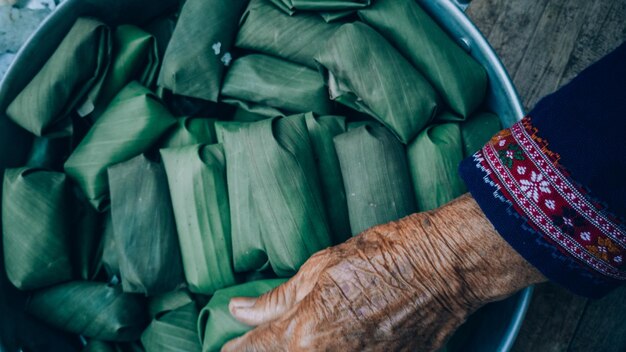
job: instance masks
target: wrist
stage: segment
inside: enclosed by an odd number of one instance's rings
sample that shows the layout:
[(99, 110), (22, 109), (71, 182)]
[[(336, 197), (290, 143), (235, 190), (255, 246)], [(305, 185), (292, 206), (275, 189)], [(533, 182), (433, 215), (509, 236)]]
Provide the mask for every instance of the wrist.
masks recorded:
[(441, 289), (446, 291), (445, 298), (451, 301), (446, 303), (452, 309), (473, 311), (486, 303), (502, 299), (529, 285), (545, 281), (545, 277), (514, 250), (496, 231), (473, 198), (468, 193), (437, 210), (412, 215), (401, 221), (409, 224), (401, 224), (413, 255), (413, 259), (418, 266), (428, 262), (433, 268), (433, 272), (439, 273)]

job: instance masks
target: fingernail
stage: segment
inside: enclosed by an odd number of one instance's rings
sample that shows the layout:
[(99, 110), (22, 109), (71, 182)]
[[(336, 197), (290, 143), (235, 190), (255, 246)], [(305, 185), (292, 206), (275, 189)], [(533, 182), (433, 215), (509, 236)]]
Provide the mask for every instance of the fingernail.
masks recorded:
[(230, 300), (229, 305), (230, 308), (247, 308), (252, 307), (256, 303), (256, 299), (254, 298), (248, 298), (238, 297)]

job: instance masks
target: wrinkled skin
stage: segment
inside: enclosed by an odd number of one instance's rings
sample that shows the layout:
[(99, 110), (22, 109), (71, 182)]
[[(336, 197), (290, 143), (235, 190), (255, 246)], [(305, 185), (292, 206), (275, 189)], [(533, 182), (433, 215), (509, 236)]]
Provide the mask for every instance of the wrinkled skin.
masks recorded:
[(291, 280), (259, 298), (236, 298), (230, 301), (230, 311), (239, 321), (258, 327), (225, 345), (222, 351), (359, 351), (363, 350), (382, 351), (432, 351), (441, 347), (455, 330), (472, 312), (489, 302), (502, 299), (531, 284), (545, 281), (544, 277), (513, 250), (496, 232), (471, 196), (466, 195), (435, 211), (411, 215), (398, 221), (372, 228), (342, 244), (319, 252), (309, 259)]

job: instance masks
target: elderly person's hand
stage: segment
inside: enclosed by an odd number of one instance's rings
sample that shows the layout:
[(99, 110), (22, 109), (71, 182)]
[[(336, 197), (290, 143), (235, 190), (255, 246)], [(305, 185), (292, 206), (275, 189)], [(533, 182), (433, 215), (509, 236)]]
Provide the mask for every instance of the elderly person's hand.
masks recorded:
[(372, 228), (341, 245), (321, 251), (308, 260), (290, 281), (258, 298), (234, 298), (230, 304), (230, 312), (240, 321), (257, 327), (243, 336), (226, 344), (222, 351), (333, 350), (339, 351), (360, 350), (418, 350), (431, 351), (441, 347), (458, 326), (473, 312), (486, 303), (502, 299), (528, 285), (544, 281), (544, 277), (509, 246), (496, 232), (471, 196), (466, 195), (435, 211), (411, 215), (398, 221)]

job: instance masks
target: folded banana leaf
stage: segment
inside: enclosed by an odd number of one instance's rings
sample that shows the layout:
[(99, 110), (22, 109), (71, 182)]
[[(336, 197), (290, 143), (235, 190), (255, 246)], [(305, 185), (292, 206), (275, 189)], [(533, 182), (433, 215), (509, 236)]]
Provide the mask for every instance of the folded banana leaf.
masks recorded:
[(503, 128), (497, 115), (487, 112), (479, 113), (472, 116), (466, 121), (460, 125), (463, 144), (463, 153), (465, 157), (471, 155), (477, 151), (495, 135), (495, 134)]
[(257, 113), (243, 108), (237, 107), (232, 117), (232, 121), (245, 122), (254, 122), (262, 120), (266, 118), (281, 116), (282, 114), (278, 111), (278, 115), (266, 116), (261, 113)]
[(127, 160), (147, 150), (162, 136), (165, 131), (174, 125), (176, 121), (153, 93), (134, 81), (129, 84), (116, 96), (79, 145), (70, 156), (64, 165), (66, 173), (80, 186), (93, 206), (100, 211), (105, 210), (108, 204), (108, 183), (106, 170), (108, 166)]
[(79, 18), (42, 68), (10, 104), (6, 112), (9, 118), (19, 125), (37, 136), (43, 136), (54, 137), (71, 135), (71, 123), (70, 114), (73, 110), (84, 98), (89, 91), (100, 85), (109, 65), (109, 58), (111, 51), (110, 29), (104, 24), (96, 20), (88, 18)]
[(91, 114), (90, 118), (93, 122), (102, 114), (115, 95), (131, 81), (135, 79), (147, 87), (152, 87), (155, 80), (159, 61), (155, 37), (134, 25), (120, 25), (113, 33), (113, 52), (111, 65), (102, 84), (99, 94), (95, 100), (87, 100), (79, 110), (80, 115)]
[[(262, 241), (272, 268), (280, 276), (288, 276), (294, 274), (304, 262), (314, 253), (330, 245), (331, 242), (313, 150), (303, 114), (288, 117), (268, 119), (253, 123), (240, 123), (237, 128), (224, 131), (224, 145), (228, 166), (232, 162), (240, 166), (245, 166), (245, 171), (229, 168), (227, 173), (229, 190), (242, 182), (237, 179), (241, 173), (249, 180), (254, 212), (242, 215), (256, 218), (262, 234)], [(240, 237), (246, 238), (246, 234), (236, 233), (233, 227), (233, 243), (237, 243)], [(243, 148), (230, 148), (234, 144), (243, 145)], [(235, 264), (239, 260), (235, 255)], [(245, 158), (245, 162), (237, 161)]]
[(184, 117), (182, 118), (178, 118), (176, 127), (164, 137), (164, 141), (160, 144), (162, 148), (174, 148), (193, 145), (196, 144), (213, 144), (217, 142), (214, 125), (216, 120), (211, 118)]
[(217, 102), (224, 69), (230, 64), (233, 57), (231, 51), (238, 28), (238, 24), (248, 0), (187, 0), (183, 6), (174, 32), (165, 53), (159, 77), (159, 85), (169, 89), (174, 93)]
[(71, 236), (70, 222), (73, 216), (71, 200), (65, 174), (39, 169), (19, 168), (5, 170), (2, 194), (2, 234), (5, 270), (9, 279), (13, 285), (22, 290), (31, 290), (70, 280), (74, 274), (71, 262), (69, 241)]
[(166, 171), (173, 205), (186, 280), (192, 293), (212, 294), (215, 290), (235, 284), (235, 279), (232, 264), (231, 228), (226, 180), (226, 171), (224, 153), (221, 145), (216, 144), (208, 146), (196, 145), (182, 148), (162, 149), (161, 153)]
[(167, 312), (175, 310), (188, 304), (195, 302), (187, 289), (178, 289), (170, 292), (149, 298), (148, 307), (149, 314), (152, 319), (157, 318)]
[(354, 10), (347, 10), (343, 11), (339, 10), (341, 11), (334, 11), (320, 12), (319, 14), (323, 19), (325, 22), (330, 23), (338, 22), (339, 21), (344, 20), (348, 17), (356, 13), (356, 11)]
[(235, 45), (240, 48), (252, 50), (282, 58), (315, 69), (314, 56), (339, 26), (339, 24), (328, 24), (318, 15), (314, 13), (300, 13), (290, 16), (281, 11), (265, 0), (251, 0), (242, 18), (240, 29), (237, 35)]
[(419, 211), (426, 211), (435, 209), (445, 204), (466, 192), (465, 186), (458, 173), (458, 167), (463, 157), (463, 148), (459, 123), (445, 123), (429, 126), (420, 133), (408, 147), (408, 161)]
[(330, 100), (322, 78), (316, 71), (307, 67), (266, 55), (258, 54), (251, 54), (235, 60), (232, 66), (225, 76), (221, 93), (224, 97), (236, 99), (277, 108), (287, 113), (302, 113), (312, 111), (320, 115), (329, 114), (332, 108), (332, 104)]
[(435, 88), (449, 108), (463, 117), (468, 117), (482, 102), (486, 93), (487, 83), (487, 76), (484, 68), (457, 44), (420, 6), (415, 0), (375, 0), (370, 7), (358, 11), (360, 18), (374, 28), (395, 46), (415, 67), (421, 71)]
[(55, 171), (63, 171), (63, 163), (72, 152), (72, 138), (57, 138), (35, 137), (33, 141), (31, 149), (27, 157), (26, 166), (30, 168), (42, 168)]
[(230, 206), (231, 230), (233, 261), (235, 272), (243, 272), (266, 269), (269, 265), (268, 258), (261, 235), (261, 228), (257, 218), (252, 195), (252, 178), (254, 174), (250, 166), (253, 162), (252, 156), (248, 151), (249, 147), (246, 142), (242, 143), (241, 135), (246, 133), (246, 127), (250, 123), (236, 122), (216, 122), (216, 132), (218, 140), (223, 145), (227, 162), (226, 167), (228, 198)]
[(337, 136), (334, 140), (342, 172), (347, 200), (352, 235), (356, 235), (369, 228), (376, 225), (399, 219), (417, 210), (413, 194), (404, 146), (384, 127), (372, 124), (359, 127)]
[(371, 0), (269, 0), (274, 4), (288, 13), (294, 13), (289, 11), (302, 10), (327, 11), (338, 11), (343, 10), (364, 8), (370, 5)]
[(282, 117), (287, 116), (283, 112), (273, 107), (248, 102), (235, 99), (224, 98), (221, 102), (236, 106), (236, 111), (232, 120), (244, 122), (252, 122), (267, 118), (278, 117)]
[(111, 213), (112, 212), (108, 211), (104, 214), (103, 229), (101, 240), (101, 255), (99, 267), (103, 268), (109, 281), (116, 282), (120, 277), (119, 253), (115, 239), (114, 230)]
[(319, 172), (322, 189), (322, 193), (326, 209), (326, 213), (331, 231), (333, 243), (337, 244), (346, 240), (350, 234), (350, 224), (347, 206), (347, 203), (339, 161), (333, 140), (335, 136), (346, 132), (346, 118), (341, 116), (322, 116), (317, 118), (311, 113), (306, 113), (305, 119), (315, 158)]
[(74, 193), (79, 194), (75, 197), (74, 206), (76, 215), (74, 222), (74, 231), (71, 245), (74, 267), (78, 277), (83, 280), (91, 280), (95, 278), (102, 266), (102, 261), (103, 247), (101, 246), (103, 234), (104, 222), (104, 217), (92, 207), (84, 197), (79, 189), (73, 187)]
[(198, 352), (202, 351), (202, 346), (198, 334), (197, 326), (198, 316), (198, 310), (195, 303), (191, 302), (183, 306), (154, 319), (143, 333), (141, 337), (141, 341), (147, 352)]
[(423, 76), (377, 32), (363, 23), (356, 22), (343, 25), (327, 42), (326, 46), (315, 56), (328, 82), (331, 98), (356, 110), (371, 115), (391, 130), (405, 145), (424, 127), (432, 120), (437, 109), (437, 94)]
[(135, 293), (142, 293), (147, 296), (169, 292), (183, 285), (184, 279), (175, 221), (165, 171), (161, 163), (150, 160), (143, 154), (127, 161), (108, 167), (108, 174), (111, 202), (111, 211), (115, 241), (117, 246), (121, 280), (124, 292)]
[(59, 329), (99, 340), (114, 341), (131, 341), (137, 339), (148, 323), (145, 299), (138, 295), (124, 293), (119, 285), (113, 286), (103, 283), (83, 281), (74, 281), (38, 291), (33, 294), (27, 304), (26, 310), (43, 321)]
[(249, 282), (217, 291), (206, 306), (201, 310), (197, 325), (198, 333), (202, 342), (202, 352), (209, 352), (219, 351), (224, 344), (230, 340), (244, 334), (254, 328), (238, 321), (231, 315), (228, 306), (231, 298), (238, 297), (254, 297), (259, 296), (265, 293), (287, 281), (287, 279), (272, 279)]

